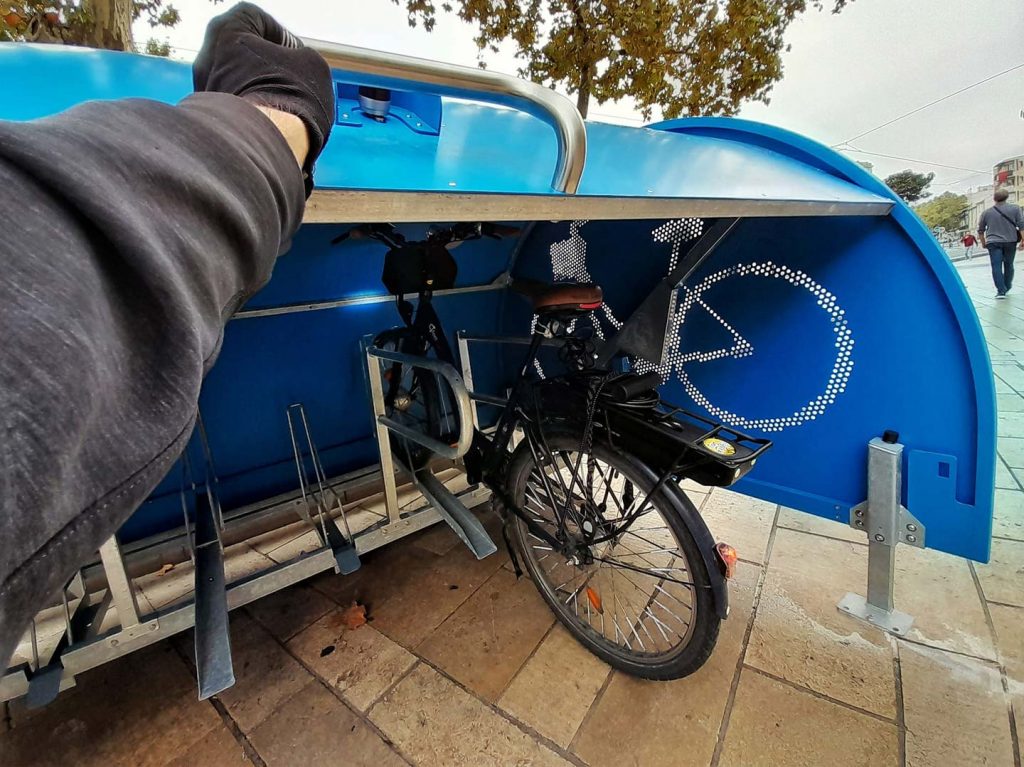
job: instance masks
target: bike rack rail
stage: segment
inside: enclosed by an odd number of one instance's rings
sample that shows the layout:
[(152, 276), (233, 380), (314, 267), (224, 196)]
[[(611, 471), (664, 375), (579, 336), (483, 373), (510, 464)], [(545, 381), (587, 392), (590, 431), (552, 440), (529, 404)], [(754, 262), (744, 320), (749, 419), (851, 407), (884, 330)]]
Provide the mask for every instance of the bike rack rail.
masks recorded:
[[(385, 502), (389, 519), (396, 520), (399, 515), (395, 469), (396, 463), (410, 475), (414, 484), (423, 496), (479, 560), (497, 551), (496, 546), (480, 522), (457, 496), (449, 491), (433, 475), (429, 467), (419, 468), (405, 464), (399, 456), (393, 455), (389, 431), (425, 447), (437, 456), (456, 461), (467, 453), (472, 444), (476, 415), (467, 386), (453, 366), (441, 361), (403, 353), (383, 350), (369, 343), (366, 347), (371, 402), (376, 422), (376, 434), (385, 489)], [(459, 427), (459, 437), (455, 445), (447, 445), (387, 416), (380, 365), (381, 360), (432, 372), (444, 378), (454, 394)]]
[(578, 110), (568, 99), (543, 86), (505, 74), (309, 38), (301, 38), (304, 45), (318, 51), (331, 67), (359, 76), (360, 84), (398, 90), (429, 91), (441, 96), (464, 98), (517, 109), (544, 121), (555, 131), (558, 142), (558, 156), (551, 184), (554, 191), (575, 194), (585, 165), (587, 142), (585, 124)]
[[(57, 596), (56, 603), (42, 610), (29, 625), (27, 663), (20, 647), (16, 664), (0, 672), (0, 702), (25, 696), (30, 709), (50, 703), (58, 692), (76, 686), (76, 675), (196, 626), (201, 621), (198, 589), (182, 591), (163, 606), (154, 607), (136, 579), (154, 575), (153, 562), (167, 562), (170, 551), (188, 549), (178, 561), (185, 573), (198, 559), (193, 537), (203, 538), (191, 522), (176, 531), (125, 547), (114, 535), (101, 546), (99, 561), (78, 572)], [(230, 611), (316, 575), (337, 569), (336, 552), (318, 539), (309, 549), (289, 558), (270, 557), (269, 565), (247, 575), (232, 577), (220, 594)], [(357, 553), (361, 555), (436, 524), (446, 518), (428, 497), (425, 502), (406, 502), (393, 519), (383, 519), (379, 512), (357, 508), (351, 530)], [(229, 541), (237, 552), (241, 543), (255, 543), (265, 534), (281, 528), (280, 521), (306, 505), (300, 489), (225, 513), (223, 540), (217, 541), (218, 530), (211, 530), (209, 553), (220, 553), (221, 545)], [(376, 469), (369, 468), (324, 480), (330, 492), (341, 495), (345, 512), (378, 493), (383, 478)], [(445, 490), (467, 509), (485, 502), (490, 494), (484, 487), (470, 486), (453, 494), (441, 483), (444, 478), (431, 476), (431, 488)], [(204, 523), (216, 529), (217, 519), (209, 508)], [(317, 533), (315, 522), (305, 525), (305, 534)], [(220, 633), (207, 626), (209, 637), (219, 639)], [(207, 498), (200, 483), (197, 498)], [(230, 562), (232, 556), (225, 546), (225, 560)], [(193, 577), (183, 577), (185, 584), (193, 583)], [(194, 492), (190, 481), (185, 492)], [(210, 674), (209, 683), (218, 681)]]
[[(441, 361), (403, 353), (383, 350), (371, 345), (367, 349), (372, 399), (378, 428), (382, 427), (427, 448), (441, 458), (456, 460), (464, 456), (472, 444), (473, 432), (472, 405), (468, 391), (461, 377), (452, 365)], [(384, 411), (383, 389), (380, 380), (379, 370), (374, 369), (376, 359), (430, 371), (444, 378), (453, 391), (459, 420), (459, 438), (454, 446), (446, 444), (425, 435), (387, 416)], [(383, 450), (388, 440), (384, 440), (381, 444)]]

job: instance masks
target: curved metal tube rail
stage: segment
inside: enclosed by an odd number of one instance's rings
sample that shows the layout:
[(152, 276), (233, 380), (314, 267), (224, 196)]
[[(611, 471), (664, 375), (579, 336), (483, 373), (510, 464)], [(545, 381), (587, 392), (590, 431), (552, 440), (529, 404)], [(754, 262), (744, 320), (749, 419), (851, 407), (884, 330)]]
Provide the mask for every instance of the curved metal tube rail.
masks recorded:
[(331, 67), (357, 76), (360, 84), (398, 90), (427, 90), (438, 95), (470, 99), (514, 108), (539, 118), (552, 127), (558, 139), (558, 157), (552, 183), (554, 191), (574, 194), (578, 187), (586, 159), (586, 134), (584, 121), (575, 106), (566, 98), (543, 86), (511, 76), (479, 69), (303, 37), (301, 42), (321, 53)]
[(433, 453), (445, 459), (456, 460), (464, 456), (471, 446), (474, 424), (472, 406), (468, 391), (461, 377), (452, 365), (441, 361), (403, 353), (383, 350), (371, 345), (366, 351), (369, 356), (383, 361), (400, 363), (404, 365), (434, 372), (444, 378), (453, 391), (459, 420), (459, 438), (454, 446), (443, 443), (384, 415), (379, 415), (377, 419), (379, 423), (395, 433), (427, 448)]

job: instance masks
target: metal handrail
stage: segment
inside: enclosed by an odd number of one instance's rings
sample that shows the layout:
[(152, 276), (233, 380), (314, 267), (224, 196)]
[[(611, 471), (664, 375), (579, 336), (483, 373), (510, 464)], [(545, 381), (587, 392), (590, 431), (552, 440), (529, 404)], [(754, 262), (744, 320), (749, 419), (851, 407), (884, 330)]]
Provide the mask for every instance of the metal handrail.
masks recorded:
[(303, 44), (318, 51), (332, 67), (359, 76), (359, 84), (398, 90), (424, 90), (425, 84), (436, 95), (470, 99), (514, 108), (539, 118), (552, 127), (558, 139), (558, 158), (551, 185), (556, 191), (574, 194), (578, 188), (586, 158), (586, 134), (584, 121), (575, 106), (566, 98), (543, 86), (511, 76), (484, 70), (309, 38), (302, 38)]
[(368, 356), (381, 360), (405, 365), (433, 372), (443, 377), (451, 388), (453, 393), (459, 421), (459, 436), (455, 445), (447, 445), (385, 415), (379, 415), (377, 421), (391, 431), (429, 449), (434, 454), (450, 460), (457, 460), (467, 453), (472, 443), (474, 425), (471, 402), (468, 391), (462, 379), (453, 366), (445, 362), (420, 356), (384, 350), (371, 345), (367, 350)]

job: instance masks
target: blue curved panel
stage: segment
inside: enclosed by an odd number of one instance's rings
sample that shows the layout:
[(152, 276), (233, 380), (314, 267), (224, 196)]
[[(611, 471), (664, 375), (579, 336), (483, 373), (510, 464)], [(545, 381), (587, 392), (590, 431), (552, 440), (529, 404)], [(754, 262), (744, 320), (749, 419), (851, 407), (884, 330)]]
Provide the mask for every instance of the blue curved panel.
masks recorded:
[[(866, 442), (886, 429), (897, 430), (906, 446), (905, 503), (926, 526), (928, 546), (981, 560), (988, 559), (995, 455), (995, 396), (987, 350), (976, 315), (954, 269), (916, 216), (876, 179), (840, 155), (798, 135), (738, 120), (690, 119), (637, 128), (588, 124), (589, 151), (580, 194), (703, 199), (892, 203), (889, 217), (746, 219), (681, 290), (664, 395), (776, 442), (739, 490), (839, 521), (866, 496)], [(375, 460), (358, 341), (397, 321), (390, 302), (281, 316), (236, 320), (229, 325), (219, 363), (206, 381), (201, 400), (229, 507), (294, 488), (283, 408), (297, 400), (306, 405), (329, 472), (358, 468)], [(351, 86), (340, 82), (339, 123), (316, 169), (321, 187), (547, 193), (556, 150), (551, 129), (519, 112), (448, 99), (402, 98), (408, 114), (382, 124), (356, 120), (350, 113)], [(153, 57), (69, 48), (1, 44), (0, 63), (7, 87), (0, 118), (28, 119), (54, 113), (87, 99), (141, 97), (175, 103), (191, 91), (189, 66)], [(540, 222), (522, 247), (517, 268), (523, 274), (551, 276), (553, 243), (587, 251), (577, 266), (561, 268), (556, 277), (592, 277), (606, 286), (610, 315), (600, 317), (607, 333), (625, 318), (692, 240), (693, 221)], [(361, 242), (329, 247), (338, 227), (306, 226), (295, 237), (293, 251), (280, 260), (273, 278), (248, 309), (379, 294), (381, 248)], [(444, 297), (437, 303), (447, 328), (524, 333), (529, 315), (525, 307), (495, 291)], [(486, 284), (509, 265), (513, 243), (480, 242), (459, 248), (460, 285)], [(124, 530), (129, 539), (178, 523), (177, 479), (170, 476)], [(474, 361), (476, 378), (497, 381), (515, 368), (496, 356)]]
[[(913, 367), (897, 352), (888, 353), (893, 366), (886, 371), (896, 382), (889, 397), (921, 422), (920, 443), (904, 438), (909, 450), (904, 472), (905, 486), (904, 504), (928, 527), (928, 546), (985, 562), (989, 561), (996, 452), (996, 403), (993, 374), (987, 346), (977, 314), (957, 271), (922, 221), (884, 183), (847, 158), (817, 142), (786, 130), (746, 121), (713, 118), (667, 121), (651, 128), (726, 139), (783, 154), (894, 202), (885, 230), (890, 234), (885, 240), (837, 242), (838, 257), (857, 264), (885, 251), (894, 259), (869, 274), (853, 270), (849, 277), (867, 288), (886, 280), (892, 303), (876, 303), (881, 315), (892, 321), (893, 333), (889, 345), (898, 349), (913, 347), (934, 349), (935, 356), (921, 360), (922, 368)], [(884, 222), (858, 219), (865, 230), (881, 227)], [(881, 353), (869, 346), (869, 359)]]
[[(443, 109), (430, 106), (428, 98), (395, 98), (395, 116), (383, 123), (361, 120), (352, 128), (344, 110), (351, 105), (351, 85), (339, 81), (339, 123), (316, 166), (316, 181), (321, 188), (548, 193), (557, 148), (552, 130), (540, 120), (521, 112), (444, 98)], [(588, 159), (579, 191), (579, 195), (656, 196), (707, 199), (734, 199), (877, 203), (885, 197), (783, 153), (713, 136), (588, 123)], [(189, 65), (159, 58), (122, 53), (18, 44), (0, 44), (0, 65), (7, 87), (0, 118), (27, 119), (57, 112), (85, 99), (140, 97), (175, 103), (192, 91)], [(419, 109), (428, 121), (440, 117), (439, 131), (425, 130), (397, 106)]]

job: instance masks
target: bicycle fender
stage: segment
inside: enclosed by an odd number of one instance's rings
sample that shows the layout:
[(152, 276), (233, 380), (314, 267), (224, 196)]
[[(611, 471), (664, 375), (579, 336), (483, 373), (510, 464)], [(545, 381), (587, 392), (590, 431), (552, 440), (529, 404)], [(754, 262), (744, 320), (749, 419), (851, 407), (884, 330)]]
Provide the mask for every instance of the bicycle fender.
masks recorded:
[[(725, 620), (729, 612), (728, 587), (727, 580), (719, 565), (715, 555), (716, 541), (702, 517), (685, 499), (684, 491), (673, 482), (666, 482), (662, 489), (695, 540), (709, 576), (716, 613), (720, 619)], [(655, 483), (659, 476), (646, 464), (636, 461), (635, 465)]]
[(678, 509), (679, 515), (695, 539), (709, 575), (716, 613), (720, 619), (725, 620), (729, 613), (728, 582), (715, 555), (716, 541), (700, 514), (691, 510), (691, 505), (679, 501), (679, 496), (684, 495), (684, 491), (675, 484), (665, 484), (674, 506)]

